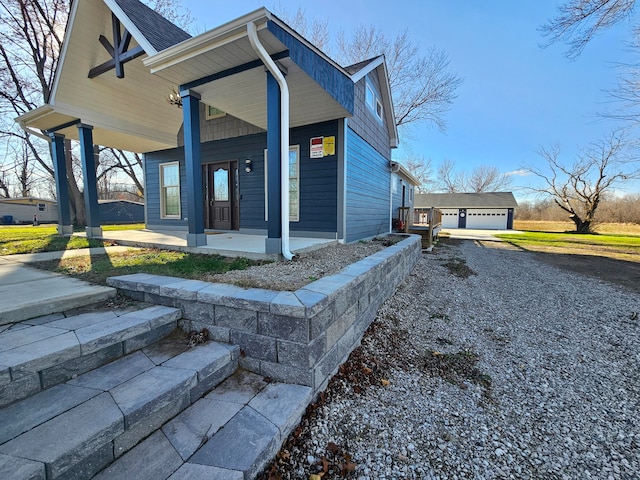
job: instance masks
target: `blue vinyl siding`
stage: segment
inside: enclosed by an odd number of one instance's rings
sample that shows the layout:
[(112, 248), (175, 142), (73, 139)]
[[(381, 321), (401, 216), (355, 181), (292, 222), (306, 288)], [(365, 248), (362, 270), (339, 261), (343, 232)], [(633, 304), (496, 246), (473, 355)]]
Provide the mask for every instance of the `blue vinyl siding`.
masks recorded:
[[(316, 136), (338, 136), (338, 121), (332, 121), (319, 124), (291, 129), (290, 145), (300, 145), (300, 221), (290, 223), (290, 231), (315, 232), (337, 232), (337, 154), (319, 159), (310, 159), (310, 138)], [(217, 141), (202, 143), (202, 163), (208, 163), (220, 161), (237, 160), (239, 172), (240, 215), (240, 229), (267, 229), (267, 223), (264, 219), (265, 212), (264, 171), (264, 151), (266, 147), (266, 133), (262, 133)], [(186, 176), (184, 164), (184, 149), (180, 148), (149, 153), (145, 155), (146, 194), (148, 225), (157, 227), (168, 226), (174, 227), (179, 226), (187, 227), (187, 223), (184, 219), (187, 211)], [(181, 209), (183, 220), (167, 220), (160, 217), (159, 164), (171, 161), (180, 161), (181, 195)], [(252, 159), (253, 172), (247, 174), (244, 169), (245, 159)]]
[(347, 140), (347, 182), (346, 205), (346, 242), (352, 242), (360, 239), (372, 237), (390, 230), (389, 206), (390, 194), (390, 177), (388, 160), (350, 129), (348, 129)]
[[(148, 153), (144, 155), (145, 189), (145, 200), (147, 211), (147, 226), (158, 225), (164, 227), (182, 227), (187, 228), (187, 212), (186, 208), (187, 204), (186, 175), (184, 160), (184, 152), (182, 148), (177, 148), (158, 152)], [(159, 167), (161, 163), (171, 162), (180, 161), (180, 188), (181, 210), (182, 219), (160, 219), (161, 214)]]
[(405, 207), (414, 207), (415, 191), (415, 186), (410, 183), (397, 174), (392, 174), (391, 181), (395, 183), (396, 191), (392, 193), (392, 219), (399, 218), (399, 208), (402, 207), (402, 187), (405, 186)]
[[(354, 87), (355, 91), (354, 104), (354, 116), (349, 121), (349, 126), (361, 137), (366, 140), (369, 144), (374, 146), (377, 151), (389, 160), (391, 159), (391, 153), (389, 127), (384, 116), (382, 122), (378, 119), (373, 111), (366, 105), (366, 84), (368, 80), (379, 93), (380, 85), (376, 69), (358, 82)], [(386, 104), (383, 108), (390, 108)]]
[(267, 26), (268, 30), (289, 49), (289, 57), (296, 64), (350, 113), (354, 113), (354, 85), (350, 78), (308, 47), (299, 41), (272, 21), (268, 21)]
[(290, 145), (300, 145), (300, 221), (290, 223), (290, 231), (333, 232), (337, 232), (337, 154), (320, 158), (310, 158), (310, 138), (321, 136), (338, 136), (338, 123), (334, 121), (292, 129), (290, 139)]

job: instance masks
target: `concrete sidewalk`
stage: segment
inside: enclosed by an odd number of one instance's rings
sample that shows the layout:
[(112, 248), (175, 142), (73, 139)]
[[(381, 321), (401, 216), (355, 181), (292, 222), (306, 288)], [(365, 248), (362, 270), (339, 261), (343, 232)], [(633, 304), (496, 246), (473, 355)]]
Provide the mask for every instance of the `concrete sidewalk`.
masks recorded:
[(95, 255), (128, 250), (130, 247), (115, 247), (83, 249), (31, 254), (0, 256), (0, 325), (12, 323), (27, 319), (64, 311), (105, 300), (116, 295), (116, 290), (110, 287), (95, 285), (59, 274), (29, 267), (27, 263), (65, 258), (84, 255)]

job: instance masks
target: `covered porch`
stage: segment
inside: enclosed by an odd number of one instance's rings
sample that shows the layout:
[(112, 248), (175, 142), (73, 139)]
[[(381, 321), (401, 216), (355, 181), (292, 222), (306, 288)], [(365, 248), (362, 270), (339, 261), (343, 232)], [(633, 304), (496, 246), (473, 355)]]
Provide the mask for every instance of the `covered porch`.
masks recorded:
[[(101, 239), (115, 234), (102, 232), (96, 183), (96, 145), (145, 154), (145, 185), (146, 223), (151, 229), (146, 240), (159, 239), (158, 245), (209, 250), (217, 235), (207, 234), (206, 228), (229, 228), (206, 224), (207, 208), (216, 202), (235, 202), (229, 207), (236, 220), (229, 226), (236, 231), (224, 238), (234, 248), (220, 247), (215, 250), (291, 258), (293, 253), (316, 243), (327, 243), (326, 226), (302, 225), (297, 204), (290, 208), (290, 129), (344, 120), (353, 114), (353, 81), (345, 71), (265, 9), (260, 9), (193, 38), (136, 0), (105, 0), (101, 2), (74, 2), (50, 102), (16, 119), (24, 129), (50, 141), (59, 207), (59, 233), (69, 234), (73, 230), (69, 203), (66, 140), (79, 140), (87, 224), (86, 235)], [(210, 186), (216, 179), (203, 176), (202, 166), (211, 164), (211, 155), (224, 156), (213, 147), (202, 154), (203, 143), (249, 136), (255, 130), (264, 134), (264, 144), (251, 150), (242, 143), (224, 159), (229, 165), (229, 194), (222, 200)], [(330, 205), (335, 227), (330, 230), (331, 238), (344, 239), (344, 188), (336, 170), (336, 206)], [(243, 123), (232, 132), (208, 131), (203, 124), (212, 111)], [(180, 153), (166, 165), (168, 174), (149, 175), (148, 155), (168, 151)], [(290, 234), (290, 221), (297, 222), (299, 236), (318, 233), (320, 238), (302, 242)], [(331, 135), (339, 141), (333, 157), (340, 166), (345, 165), (340, 134)], [(244, 185), (255, 189), (247, 195), (242, 191), (245, 174), (252, 175), (260, 192), (247, 180)], [(310, 150), (309, 141), (299, 142), (304, 150)], [(300, 193), (297, 176), (291, 188)], [(164, 233), (163, 227), (184, 229)], [(302, 220), (314, 219), (314, 211)], [(245, 235), (264, 230), (264, 235)], [(243, 219), (255, 222), (243, 225)]]
[[(219, 255), (227, 257), (242, 257), (254, 260), (282, 260), (282, 255), (265, 252), (265, 236), (245, 234), (234, 232), (205, 231), (206, 244), (195, 246), (189, 246), (187, 240), (188, 231), (140, 229), (140, 230), (103, 231), (99, 238), (116, 242), (120, 245), (147, 248), (153, 248), (211, 255)], [(337, 240), (305, 237), (291, 237), (290, 242), (291, 250), (295, 255), (319, 249), (337, 242)], [(74, 233), (78, 236), (86, 236), (86, 233)]]

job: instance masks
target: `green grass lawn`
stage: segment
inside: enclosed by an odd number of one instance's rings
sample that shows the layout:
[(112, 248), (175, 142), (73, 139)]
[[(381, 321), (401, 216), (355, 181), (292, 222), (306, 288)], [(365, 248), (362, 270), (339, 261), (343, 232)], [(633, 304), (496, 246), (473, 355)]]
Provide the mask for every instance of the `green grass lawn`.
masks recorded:
[[(0, 226), (0, 255), (6, 255), (55, 251), (93, 247), (110, 246), (113, 242), (90, 239), (82, 237), (68, 237), (57, 235), (57, 227), (54, 225), (41, 225), (39, 226)], [(144, 224), (136, 224), (132, 225), (108, 225), (102, 226), (103, 231), (119, 230), (140, 229), (144, 228)]]
[[(262, 263), (251, 261), (245, 258), (227, 258), (216, 255), (203, 255), (153, 249), (133, 249), (126, 252), (75, 257), (52, 261), (31, 263), (31, 266), (64, 274), (94, 283), (106, 285), (107, 277), (137, 273), (146, 273), (194, 279), (206, 279), (209, 275), (233, 270), (242, 269)], [(107, 246), (114, 242), (72, 236), (68, 237), (57, 235), (57, 226), (46, 226), (0, 226), (0, 255), (43, 252)], [(143, 229), (143, 224), (123, 225), (102, 226), (104, 231), (117, 230)]]
[(66, 258), (61, 260), (33, 263), (32, 266), (60, 273), (94, 283), (105, 285), (108, 277), (138, 273), (146, 273), (192, 279), (206, 280), (207, 276), (232, 270), (243, 269), (260, 263), (243, 258), (227, 258), (216, 255), (207, 255), (150, 249), (133, 249), (127, 252)]
[(509, 243), (527, 250), (566, 253), (600, 255), (615, 258), (640, 262), (640, 236), (630, 235), (584, 234), (536, 232), (524, 232), (519, 234), (497, 234), (496, 236)]

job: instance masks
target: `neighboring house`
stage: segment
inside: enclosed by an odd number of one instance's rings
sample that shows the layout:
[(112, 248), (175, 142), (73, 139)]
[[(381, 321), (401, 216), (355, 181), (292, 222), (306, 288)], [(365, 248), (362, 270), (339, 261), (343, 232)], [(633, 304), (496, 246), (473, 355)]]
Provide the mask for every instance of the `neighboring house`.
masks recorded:
[(142, 203), (125, 200), (99, 200), (99, 213), (100, 219), (103, 224), (117, 224), (140, 223), (144, 223), (144, 204)]
[[(420, 181), (413, 176), (404, 166), (396, 162), (392, 162), (391, 197), (391, 213), (392, 221), (402, 220), (402, 222), (411, 221), (414, 204), (416, 188), (420, 185)], [(401, 211), (402, 207), (407, 209), (405, 215)], [(393, 222), (395, 227), (399, 227), (398, 222)]]
[[(90, 0), (73, 3), (50, 103), (17, 118), (23, 128), (45, 131), (52, 141), (59, 198), (67, 198), (63, 142), (65, 138), (80, 139), (86, 198), (89, 237), (101, 234), (95, 191), (93, 144), (144, 153), (146, 222), (148, 229), (186, 229), (188, 246), (206, 244), (205, 229), (228, 230), (265, 235), (265, 252), (288, 254), (288, 236), (331, 238), (350, 242), (389, 232), (404, 190), (406, 204), (412, 203), (414, 180), (404, 172), (392, 172), (391, 149), (397, 147), (398, 140), (385, 61), (382, 56), (344, 68), (336, 63), (270, 12), (262, 8), (193, 38), (137, 0)], [(60, 229), (65, 232), (70, 224), (68, 209), (62, 208)]]
[(33, 223), (35, 217), (39, 223), (56, 223), (58, 220), (58, 211), (56, 201), (52, 200), (29, 197), (22, 197), (18, 198), (6, 198), (0, 199), (0, 222), (5, 223), (5, 218), (11, 217), (10, 223), (18, 224)]
[(433, 193), (416, 195), (415, 206), (425, 208), (436, 207), (442, 211), (442, 228), (495, 229), (512, 229), (514, 210), (517, 204), (512, 192), (488, 192), (486, 193)]
[[(39, 223), (58, 223), (58, 206), (56, 200), (50, 200), (27, 197), (25, 198), (18, 198), (0, 199), (0, 224), (6, 216), (12, 217), (12, 223), (17, 224), (32, 223), (35, 215)], [(98, 206), (100, 219), (103, 224), (113, 224), (144, 223), (144, 203), (122, 200), (98, 200)]]

